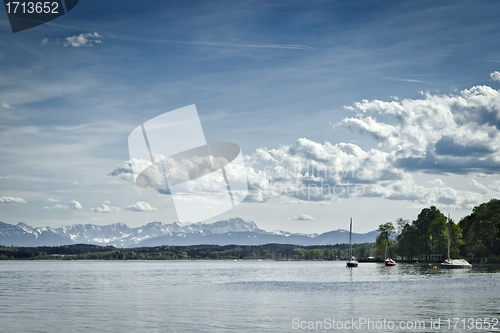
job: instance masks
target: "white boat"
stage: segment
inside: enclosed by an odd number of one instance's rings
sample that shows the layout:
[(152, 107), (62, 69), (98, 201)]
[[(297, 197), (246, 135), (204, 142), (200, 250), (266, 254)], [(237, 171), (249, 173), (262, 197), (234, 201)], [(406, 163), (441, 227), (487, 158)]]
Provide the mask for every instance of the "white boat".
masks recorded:
[(349, 243), (349, 259), (346, 264), (346, 267), (350, 267), (350, 268), (354, 267), (358, 267), (358, 262), (354, 256), (352, 254), (352, 219), (351, 217), (350, 224)]
[(446, 259), (444, 262), (440, 263), (439, 267), (441, 268), (450, 269), (463, 269), (472, 268), (472, 266), (469, 262), (464, 259)]
[(450, 252), (450, 235), (449, 222), (450, 218), (448, 215), (448, 259), (441, 263), (439, 265), (440, 268), (449, 269), (463, 269), (472, 268), (472, 266), (467, 260), (463, 259), (451, 259)]

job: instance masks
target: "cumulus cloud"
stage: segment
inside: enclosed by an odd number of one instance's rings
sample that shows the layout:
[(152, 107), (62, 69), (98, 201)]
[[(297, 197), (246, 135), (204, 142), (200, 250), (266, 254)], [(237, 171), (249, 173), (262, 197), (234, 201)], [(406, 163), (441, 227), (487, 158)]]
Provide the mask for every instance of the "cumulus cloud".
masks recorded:
[[(407, 200), (424, 204), (443, 204), (452, 207), (467, 208), (495, 196), (497, 183), (483, 184), (477, 182), (468, 187), (449, 186), (440, 179), (419, 183), (414, 178), (421, 173), (441, 175), (447, 174), (492, 175), (500, 169), (500, 92), (488, 86), (475, 86), (455, 94), (447, 95), (424, 94), (420, 99), (394, 99), (390, 101), (364, 100), (346, 108), (356, 115), (342, 120), (340, 124), (357, 133), (371, 137), (378, 144), (378, 148), (366, 149), (351, 143), (319, 143), (304, 138), (291, 145), (284, 145), (275, 149), (261, 148), (246, 158), (250, 194), (247, 200), (257, 202), (280, 199), (287, 200), (305, 200), (328, 201), (351, 197), (380, 197), (393, 200)], [(500, 76), (494, 72), (492, 78)]]
[[(246, 200), (253, 202), (261, 202), (276, 200), (287, 202), (294, 201), (316, 201), (329, 202), (351, 197), (380, 197), (392, 200), (407, 200), (427, 205), (441, 203), (457, 207), (468, 207), (484, 200), (482, 194), (476, 191), (458, 190), (448, 186), (439, 179), (421, 185), (416, 183), (410, 170), (398, 166), (398, 158), (392, 153), (376, 149), (364, 150), (355, 144), (347, 143), (332, 144), (328, 142), (320, 143), (303, 138), (291, 145), (284, 145), (276, 149), (260, 148), (251, 155), (245, 156), (246, 170), (250, 192)], [(131, 175), (130, 169), (122, 167), (130, 162), (126, 162), (111, 173), (116, 176), (123, 175)], [(139, 211), (148, 211), (147, 203), (141, 204), (126, 206), (126, 210)], [(99, 212), (110, 211), (105, 207), (101, 207)], [(110, 206), (109, 201), (104, 204)]]
[(1, 106), (3, 109), (11, 109), (14, 107), (12, 106), (6, 102), (4, 101)]
[[(115, 177), (127, 182), (136, 183), (134, 175), (133, 167), (135, 167), (136, 171), (148, 169), (138, 178), (137, 183), (140, 187), (156, 189), (159, 193), (166, 194), (171, 194), (168, 184), (165, 180), (165, 175), (158, 171), (158, 169), (150, 168), (152, 162), (133, 158), (132, 159), (116, 165), (114, 170), (107, 175)], [(156, 167), (160, 166), (164, 170), (168, 170), (168, 176), (169, 181), (177, 181), (177, 183), (184, 181), (188, 178), (190, 174), (195, 174), (200, 171), (193, 170), (192, 166), (188, 165), (180, 165), (174, 162), (173, 159), (158, 155), (160, 156), (156, 156), (157, 160), (161, 160), (161, 164), (157, 164)]]
[(356, 145), (347, 143), (339, 143), (334, 145), (328, 142), (318, 143), (308, 139), (302, 138), (293, 145), (282, 146), (277, 149), (260, 148), (252, 155), (247, 157), (247, 175), (251, 191), (248, 200), (253, 201), (265, 201), (271, 198), (284, 197), (291, 197), (301, 200), (329, 200), (359, 195), (365, 191), (364, 186), (371, 184), (375, 184), (381, 181), (403, 179), (403, 172), (393, 167), (389, 160), (390, 154), (374, 149), (365, 151)]
[(136, 202), (135, 204), (127, 206), (125, 209), (128, 210), (138, 212), (154, 211), (158, 209), (156, 208), (151, 206), (149, 203), (139, 201), (141, 202)]
[[(500, 167), (500, 92), (488, 86), (475, 86), (469, 89), (465, 89), (457, 95), (433, 95), (428, 93), (421, 99), (405, 99), (396, 101), (364, 100), (346, 108), (355, 113), (355, 117), (345, 118), (341, 123), (354, 132), (372, 137), (382, 150), (389, 151), (390, 157), (395, 166), (408, 170), (422, 170), (438, 172), (465, 173), (478, 172), (492, 172)], [(376, 120), (383, 117), (384, 121)], [(491, 77), (497, 76), (494, 72)]]
[(52, 206), (46, 206), (42, 208), (50, 210), (53, 209), (68, 209), (68, 206), (67, 206), (60, 204), (56, 204)]
[(441, 179), (437, 178), (438, 179), (434, 179), (430, 181), (429, 180), (429, 184), (437, 186), (441, 186), (441, 187), (445, 186), (445, 184)]
[(70, 201), (68, 205), (64, 205), (59, 203), (60, 200), (53, 198), (48, 198), (47, 201), (48, 201), (55, 204), (51, 206), (46, 206), (42, 208), (47, 209), (75, 209), (79, 210), (82, 209), (82, 205), (77, 201), (74, 200)]
[[(250, 192), (246, 200), (254, 202), (277, 201), (316, 201), (329, 202), (351, 197), (378, 197), (394, 200), (406, 200), (425, 205), (442, 204), (457, 208), (468, 208), (496, 196), (500, 182), (491, 177), (485, 182), (476, 181), (468, 186), (455, 186), (441, 180), (444, 175), (493, 175), (500, 169), (500, 92), (488, 86), (475, 86), (454, 94), (442, 95), (426, 93), (420, 98), (415, 99), (393, 98), (389, 101), (363, 100), (345, 108), (355, 116), (347, 117), (338, 124), (354, 132), (371, 137), (379, 145), (375, 148), (366, 149), (352, 143), (317, 142), (302, 138), (291, 144), (272, 149), (260, 148), (250, 155), (245, 156), (246, 170)], [(128, 181), (133, 181), (132, 161), (126, 161), (109, 174)], [(425, 173), (439, 175), (439, 179), (417, 182), (418, 176)], [(500, 79), (500, 72), (490, 74), (493, 80)], [(169, 194), (168, 188), (163, 193)]]
[(102, 36), (96, 32), (94, 33), (89, 33), (72, 36), (68, 37), (65, 38), (64, 46), (79, 47), (89, 47), (94, 45), (92, 44), (101, 44), (102, 42)]
[(294, 220), (305, 221), (311, 221), (316, 219), (310, 215), (306, 214), (302, 214), (293, 218)]
[(133, 182), (134, 180), (133, 172), (132, 167), (132, 160), (128, 160), (120, 164), (117, 164), (112, 172), (108, 174), (110, 176), (117, 177), (121, 179), (126, 181)]
[(392, 200), (406, 200), (426, 205), (440, 203), (458, 207), (468, 207), (484, 200), (483, 196), (475, 191), (459, 190), (447, 186), (440, 180), (433, 181), (426, 186), (417, 184), (411, 172), (398, 168), (392, 155), (376, 149), (365, 151), (357, 145), (342, 143), (337, 144), (319, 143), (306, 139), (299, 139), (294, 145), (282, 146), (277, 149), (259, 148), (255, 154), (247, 157), (247, 172), (250, 193), (248, 201), (263, 202), (272, 200), (291, 201), (318, 201), (327, 202), (354, 197), (380, 197)]
[(111, 213), (120, 211), (120, 208), (116, 207), (110, 206), (109, 201), (108, 204), (104, 203), (100, 206), (94, 208), (90, 208), (91, 211), (98, 213)]
[(75, 209), (80, 210), (82, 209), (82, 207), (81, 203), (75, 200), (71, 200), (69, 205), (71, 209)]
[(0, 203), (8, 204), (15, 203), (27, 203), (25, 202), (27, 201), (22, 198), (17, 197), (3, 196), (4, 197), (0, 197)]
[(500, 82), (500, 72), (496, 71), (494, 73), (493, 71), (490, 75), (490, 77), (493, 79), (491, 80), (498, 81)]

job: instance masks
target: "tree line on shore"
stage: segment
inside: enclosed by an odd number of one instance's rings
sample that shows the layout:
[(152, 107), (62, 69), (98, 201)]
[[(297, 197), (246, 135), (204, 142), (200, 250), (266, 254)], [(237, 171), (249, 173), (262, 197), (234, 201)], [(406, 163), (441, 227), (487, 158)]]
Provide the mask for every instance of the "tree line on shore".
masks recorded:
[(401, 218), (396, 220), (396, 229), (392, 222), (381, 224), (378, 229), (380, 233), (375, 244), (376, 253), (381, 254), (387, 243), (389, 243), (389, 253), (394, 254), (404, 259), (431, 260), (448, 258), (448, 246), (450, 258), (465, 258), (473, 262), (481, 262), (500, 263), (500, 200), (493, 199), (488, 202), (474, 207), (471, 214), (462, 218), (458, 223), (447, 217), (434, 206), (422, 210), (415, 221), (410, 222)]
[[(208, 245), (184, 246), (166, 246), (135, 248), (122, 249), (111, 246), (102, 246), (82, 244), (51, 247), (0, 247), (0, 260), (105, 260), (200, 260), (204, 259), (213, 260), (237, 260), (241, 259), (288, 260), (329, 260), (344, 259), (348, 251), (348, 244), (342, 244), (323, 246), (301, 246), (285, 244), (270, 244), (254, 246), (226, 245), (228, 246)], [(355, 254), (365, 257), (373, 253), (373, 244), (357, 244), (353, 249)]]

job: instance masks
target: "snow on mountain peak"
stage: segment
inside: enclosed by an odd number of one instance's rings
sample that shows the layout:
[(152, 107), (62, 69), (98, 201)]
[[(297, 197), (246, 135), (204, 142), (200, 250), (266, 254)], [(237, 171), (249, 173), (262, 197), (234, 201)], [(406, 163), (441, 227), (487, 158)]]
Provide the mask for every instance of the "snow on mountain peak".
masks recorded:
[[(120, 247), (171, 245), (218, 244), (239, 244), (246, 245), (269, 243), (293, 242), (299, 245), (306, 245), (337, 244), (346, 241), (345, 230), (338, 230), (324, 233), (320, 235), (316, 234), (304, 234), (294, 233), (278, 230), (271, 232), (259, 229), (254, 221), (246, 221), (240, 218), (233, 218), (212, 223), (204, 223), (182, 224), (178, 222), (173, 222), (168, 224), (158, 221), (151, 222), (139, 227), (132, 228), (123, 223), (116, 223), (103, 226), (91, 224), (79, 224), (66, 226), (53, 229), (49, 227), (33, 227), (21, 222), (16, 225), (0, 222), (0, 243), (25, 244), (29, 245), (42, 244), (50, 246), (79, 243), (83, 244), (112, 245)], [(362, 242), (374, 242), (377, 232), (365, 234), (356, 234), (355, 240)]]

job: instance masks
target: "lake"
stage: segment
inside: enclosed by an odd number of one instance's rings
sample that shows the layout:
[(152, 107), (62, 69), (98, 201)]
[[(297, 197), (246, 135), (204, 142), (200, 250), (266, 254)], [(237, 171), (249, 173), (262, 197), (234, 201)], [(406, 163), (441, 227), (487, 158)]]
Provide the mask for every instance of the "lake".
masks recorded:
[(417, 265), (400, 263), (394, 267), (386, 267), (381, 263), (360, 263), (359, 268), (347, 269), (344, 262), (283, 261), (0, 261), (0, 332), (253, 332), (319, 332), (342, 331), (382, 332), (495, 332), (500, 330), (500, 271), (495, 266), (482, 266), (467, 270), (435, 270), (428, 264)]

